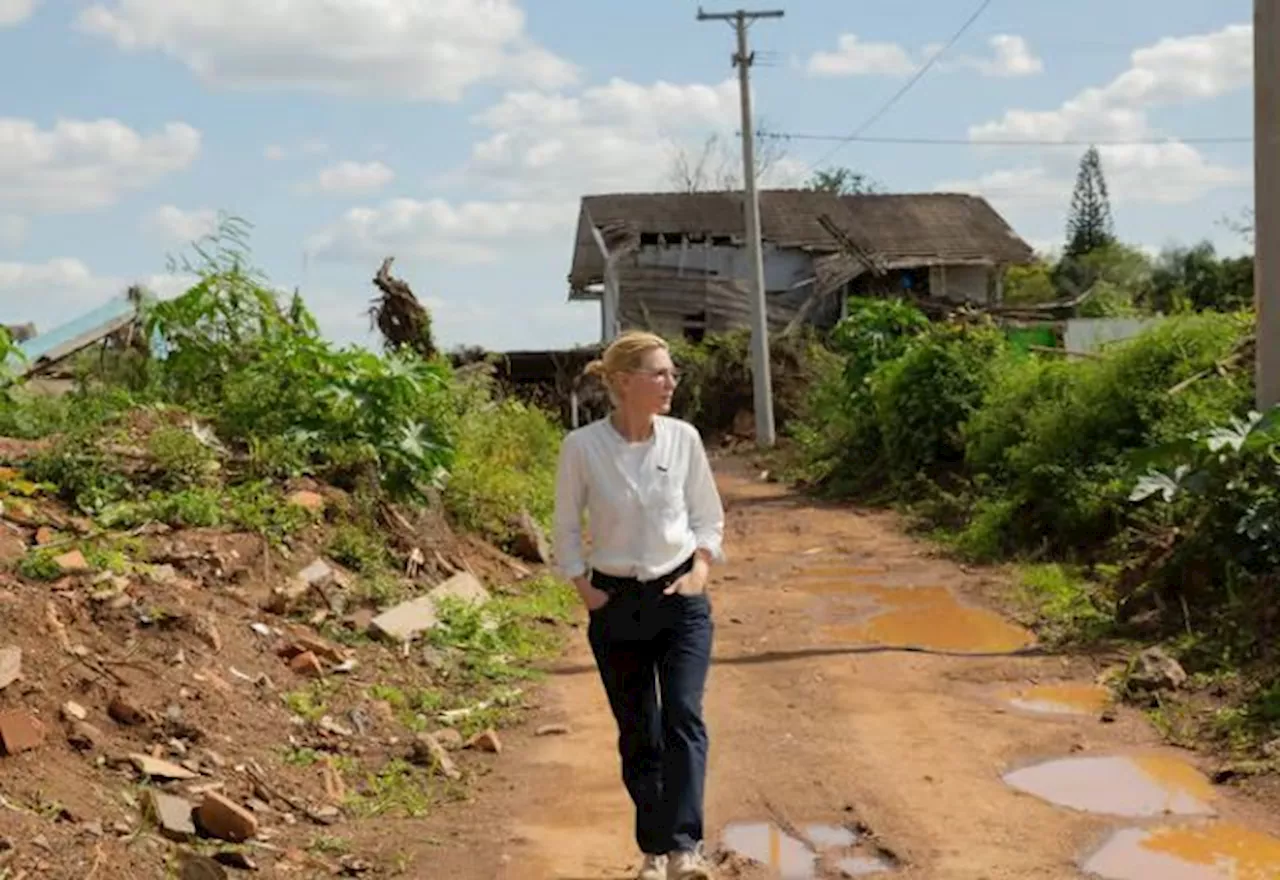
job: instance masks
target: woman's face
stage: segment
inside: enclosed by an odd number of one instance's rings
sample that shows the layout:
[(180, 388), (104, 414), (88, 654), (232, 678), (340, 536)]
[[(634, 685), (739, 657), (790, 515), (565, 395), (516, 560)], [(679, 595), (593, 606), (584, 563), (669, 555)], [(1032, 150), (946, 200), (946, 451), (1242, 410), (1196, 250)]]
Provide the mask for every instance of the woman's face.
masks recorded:
[(649, 415), (664, 414), (670, 411), (672, 399), (679, 378), (669, 353), (660, 347), (646, 351), (637, 367), (621, 376), (621, 404), (628, 410)]

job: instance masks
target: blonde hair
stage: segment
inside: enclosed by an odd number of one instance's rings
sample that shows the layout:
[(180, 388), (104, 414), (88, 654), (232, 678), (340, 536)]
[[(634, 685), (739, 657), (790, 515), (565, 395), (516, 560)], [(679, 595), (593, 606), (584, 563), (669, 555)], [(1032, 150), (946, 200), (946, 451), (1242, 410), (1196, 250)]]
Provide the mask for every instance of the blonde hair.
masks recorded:
[(636, 370), (641, 366), (644, 355), (651, 351), (660, 349), (669, 352), (669, 345), (663, 338), (653, 333), (645, 331), (631, 330), (621, 334), (607, 347), (600, 358), (592, 361), (586, 366), (584, 373), (589, 376), (599, 377), (616, 405), (617, 401), (613, 380), (618, 374)]

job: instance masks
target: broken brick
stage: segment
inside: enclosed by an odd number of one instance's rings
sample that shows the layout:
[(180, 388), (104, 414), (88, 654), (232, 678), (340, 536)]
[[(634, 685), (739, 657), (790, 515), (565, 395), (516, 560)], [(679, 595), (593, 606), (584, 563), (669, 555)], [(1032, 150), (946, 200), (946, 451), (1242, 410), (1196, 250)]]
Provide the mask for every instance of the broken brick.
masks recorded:
[(309, 677), (322, 677), (324, 671), (317, 656), (313, 652), (308, 651), (297, 655), (289, 662), (289, 668), (297, 674)]
[(76, 549), (53, 558), (53, 562), (62, 574), (67, 575), (86, 573), (92, 570), (82, 552)]
[(256, 836), (258, 831), (258, 819), (247, 810), (215, 792), (207, 792), (196, 811), (196, 818), (201, 828), (211, 836), (234, 843), (242, 842)]
[(489, 728), (473, 736), (466, 744), (465, 748), (478, 750), (496, 754), (501, 752), (502, 748), (501, 743), (495, 730)]
[(43, 725), (31, 714), (22, 710), (7, 710), (0, 713), (0, 747), (6, 755), (14, 755), (38, 748), (44, 741), (45, 731)]

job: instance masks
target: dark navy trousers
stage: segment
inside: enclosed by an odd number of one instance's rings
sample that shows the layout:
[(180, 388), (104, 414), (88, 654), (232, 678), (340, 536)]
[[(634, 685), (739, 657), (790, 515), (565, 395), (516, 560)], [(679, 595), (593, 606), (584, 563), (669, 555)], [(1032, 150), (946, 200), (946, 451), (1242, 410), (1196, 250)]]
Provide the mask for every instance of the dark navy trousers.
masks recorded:
[(642, 853), (655, 854), (695, 850), (703, 839), (703, 808), (709, 740), (702, 713), (703, 695), (710, 665), (714, 628), (708, 596), (663, 595), (663, 590), (692, 568), (692, 558), (671, 573), (651, 582), (592, 573), (592, 585), (610, 595), (608, 602), (590, 615), (588, 637), (619, 732), (622, 778), (636, 809), (635, 836)]

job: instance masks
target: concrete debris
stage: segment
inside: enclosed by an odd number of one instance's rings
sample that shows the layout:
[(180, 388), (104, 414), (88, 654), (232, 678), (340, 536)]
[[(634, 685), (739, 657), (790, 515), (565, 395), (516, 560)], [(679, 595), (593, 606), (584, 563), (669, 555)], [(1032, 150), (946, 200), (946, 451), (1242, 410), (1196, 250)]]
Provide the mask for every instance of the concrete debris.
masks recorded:
[(475, 576), (466, 572), (460, 572), (433, 589), (427, 594), (400, 604), (374, 618), (370, 625), (371, 630), (388, 639), (398, 641), (407, 641), (419, 634), (435, 627), (438, 623), (437, 604), (446, 597), (453, 598), (474, 604), (484, 604), (490, 599), (489, 594)]
[(129, 759), (142, 775), (155, 778), (178, 780), (184, 780), (196, 778), (199, 774), (186, 768), (158, 758), (138, 753), (130, 753)]
[(183, 798), (154, 790), (147, 791), (148, 799), (147, 804), (150, 816), (157, 824), (162, 834), (169, 839), (181, 842), (187, 841), (197, 835), (193, 820), (193, 805)]

